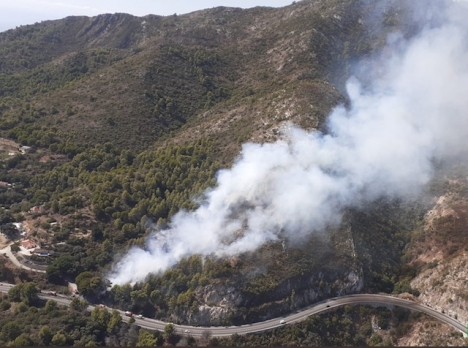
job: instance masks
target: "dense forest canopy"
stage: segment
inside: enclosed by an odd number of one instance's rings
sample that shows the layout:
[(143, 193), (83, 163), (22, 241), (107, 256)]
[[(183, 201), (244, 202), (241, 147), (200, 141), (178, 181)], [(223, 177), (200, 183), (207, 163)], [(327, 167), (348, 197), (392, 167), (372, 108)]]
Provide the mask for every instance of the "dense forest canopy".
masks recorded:
[[(366, 308), (346, 308), (262, 335), (216, 339), (206, 336), (203, 341), (178, 337), (169, 325), (164, 333), (147, 331), (123, 322), (117, 313), (98, 308), (86, 313), (87, 300), (170, 322), (200, 325), (238, 325), (283, 315), (329, 297), (361, 291), (421, 295), (411, 284), (413, 277), (436, 264), (419, 261), (417, 243), (424, 238), (425, 215), (432, 206), (431, 198), (451, 192), (461, 199), (467, 194), (466, 171), (460, 158), (412, 160), (413, 141), (402, 141), (415, 130), (441, 126), (426, 109), (424, 122), (414, 117), (412, 127), (397, 127), (399, 143), (385, 131), (395, 124), (386, 122), (373, 139), (383, 140), (389, 149), (381, 151), (376, 142), (359, 142), (370, 119), (339, 128), (332, 122), (347, 121), (359, 113), (353, 104), (366, 101), (376, 81), (390, 71), (382, 64), (392, 57), (393, 42), (401, 49), (444, 21), (444, 1), (302, 1), (280, 8), (255, 8), (247, 10), (220, 7), (178, 16), (140, 18), (124, 14), (73, 17), (26, 26), (0, 33), (0, 224), (5, 242), (20, 261), (36, 265), (47, 273), (33, 275), (1, 258), (0, 280), (20, 284), (0, 301), (0, 343), (16, 345), (134, 345), (193, 344), (228, 345), (289, 344), (314, 345), (395, 344), (421, 317), (404, 311)], [(286, 233), (287, 224), (267, 243), (243, 252), (216, 254), (218, 250), (184, 253), (166, 268), (150, 267), (131, 282), (110, 283), (109, 278), (129, 250), (149, 252), (157, 231), (172, 231), (175, 216), (187, 218), (209, 203), (216, 190), (224, 187), (222, 179), (236, 170), (248, 178), (249, 149), (259, 149), (257, 161), (267, 170), (252, 190), (254, 198), (227, 205), (227, 220), (268, 208), (271, 200), (258, 198), (279, 168), (292, 169), (296, 164), (279, 165), (278, 146), (295, 159), (308, 158), (328, 148), (299, 146), (315, 137), (321, 145), (344, 129), (357, 136), (344, 139), (377, 151), (362, 177), (371, 176), (393, 150), (408, 160), (404, 166), (392, 161), (373, 186), (358, 186), (350, 195), (353, 204), (341, 204), (342, 190), (325, 197), (315, 213), (322, 218), (328, 217), (327, 203), (339, 210), (339, 217), (316, 228), (308, 222), (313, 211), (306, 205), (300, 239)], [(459, 225), (443, 220), (435, 240), (448, 258), (460, 254), (466, 237)], [(37, 298), (38, 288), (68, 293), (67, 282), (76, 283), (83, 299), (74, 298), (71, 309), (61, 308), (55, 301), (42, 302)], [(349, 146), (340, 148), (339, 166), (327, 165), (323, 172), (344, 181), (348, 162), (362, 161), (369, 152), (357, 152), (358, 157), (346, 156)], [(422, 178), (424, 196), (407, 196), (419, 183), (404, 186), (405, 179), (420, 180), (409, 168), (415, 163), (430, 163), (430, 176)], [(226, 223), (217, 229), (229, 243), (246, 235), (247, 217), (233, 234)], [(20, 246), (26, 237), (42, 247), (47, 255), (24, 255)], [(453, 110), (464, 109), (455, 90), (448, 89), (432, 100), (453, 101)], [(267, 221), (288, 221), (302, 204), (274, 213)], [(231, 189), (235, 198), (255, 183), (239, 181)], [(366, 113), (375, 116), (385, 107), (394, 112), (395, 97)], [(307, 191), (308, 186), (299, 184), (295, 196), (319, 196), (324, 191)], [(375, 316), (388, 333), (381, 336), (372, 330), (371, 320)], [(445, 83), (441, 76), (436, 81), (419, 87), (430, 93)], [(283, 130), (296, 124), (297, 143), (287, 138)], [(449, 140), (457, 142), (464, 122), (456, 123)], [(282, 193), (292, 191), (292, 175), (281, 181)], [(463, 73), (453, 78), (454, 89), (466, 81)], [(352, 75), (360, 79), (362, 90), (347, 82)], [(419, 105), (421, 95), (408, 91), (414, 105)], [(297, 172), (305, 176), (315, 164), (311, 162)], [(406, 195), (391, 194), (398, 183)], [(451, 43), (457, 45), (458, 31), (452, 31)], [(187, 248), (198, 242), (199, 234), (189, 230), (194, 241)], [(448, 123), (457, 119), (449, 111), (444, 119)], [(27, 235), (21, 236), (17, 223), (22, 223)], [(266, 149), (273, 149), (271, 159), (265, 155)], [(350, 181), (343, 186), (350, 187), (360, 180)], [(289, 206), (286, 197), (278, 205)]]

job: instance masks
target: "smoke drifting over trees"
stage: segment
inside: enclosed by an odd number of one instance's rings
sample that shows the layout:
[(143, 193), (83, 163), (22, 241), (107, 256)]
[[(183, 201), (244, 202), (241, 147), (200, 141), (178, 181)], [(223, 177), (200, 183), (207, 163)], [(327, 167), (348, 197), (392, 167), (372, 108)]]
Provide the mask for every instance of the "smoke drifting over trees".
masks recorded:
[(466, 5), (461, 2), (451, 2), (440, 16), (440, 24), (423, 29), (416, 37), (407, 40), (395, 34), (389, 38), (384, 61), (379, 61), (378, 74), (372, 73), (372, 83), (363, 87), (357, 78), (351, 78), (347, 84), (350, 107), (339, 106), (329, 115), (326, 133), (316, 131), (308, 132), (291, 125), (284, 133), (283, 140), (270, 144), (245, 144), (240, 155), (232, 168), (218, 172), (216, 188), (206, 191), (204, 200), (195, 212), (181, 211), (173, 217), (170, 229), (154, 232), (147, 240), (145, 250), (133, 246), (108, 277), (116, 284), (143, 280), (147, 274), (164, 270), (178, 262), (183, 257), (194, 254), (232, 255), (255, 250), (265, 243), (286, 238), (294, 242), (312, 233), (323, 233), (326, 227), (339, 222), (343, 209), (371, 201), (382, 196), (403, 197), (416, 194), (431, 179), (433, 160), (464, 152), (468, 131), (468, 64)]

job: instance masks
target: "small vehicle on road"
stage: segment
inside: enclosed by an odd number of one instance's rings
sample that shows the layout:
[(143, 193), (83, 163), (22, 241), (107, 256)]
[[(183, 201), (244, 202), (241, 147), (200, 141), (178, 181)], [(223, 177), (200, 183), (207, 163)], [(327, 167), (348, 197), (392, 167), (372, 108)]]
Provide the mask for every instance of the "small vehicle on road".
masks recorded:
[(141, 314), (136, 317), (139, 319), (144, 319), (144, 318)]
[(327, 308), (331, 307), (329, 306), (331, 305), (326, 305)]
[(99, 307), (102, 308), (106, 308), (105, 305), (101, 304), (99, 304)]
[(125, 316), (132, 317), (133, 315), (133, 313), (129, 311), (126, 311), (125, 314)]
[(190, 330), (184, 330), (184, 333), (190, 333)]
[(51, 291), (50, 293), (49, 291), (49, 295), (56, 296), (57, 296), (57, 293), (55, 291)]
[(286, 323), (285, 320), (280, 320), (280, 324), (285, 324)]

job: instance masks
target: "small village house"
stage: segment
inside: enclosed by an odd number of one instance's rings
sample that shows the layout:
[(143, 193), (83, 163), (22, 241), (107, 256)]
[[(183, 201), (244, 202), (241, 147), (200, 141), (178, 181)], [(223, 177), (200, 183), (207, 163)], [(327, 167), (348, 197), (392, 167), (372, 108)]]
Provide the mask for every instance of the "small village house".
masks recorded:
[(22, 240), (21, 244), (26, 250), (27, 248), (27, 250), (36, 248), (36, 244), (28, 239), (27, 239), (23, 241)]

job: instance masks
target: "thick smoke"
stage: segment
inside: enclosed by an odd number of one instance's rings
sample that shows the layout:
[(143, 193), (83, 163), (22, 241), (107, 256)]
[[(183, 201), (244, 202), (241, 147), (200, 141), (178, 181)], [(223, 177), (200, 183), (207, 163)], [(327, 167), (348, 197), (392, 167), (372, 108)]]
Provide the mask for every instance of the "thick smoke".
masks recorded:
[(194, 212), (181, 211), (173, 217), (170, 229), (152, 233), (147, 240), (145, 250), (135, 246), (116, 266), (109, 278), (115, 284), (144, 280), (147, 274), (164, 270), (172, 266), (184, 257), (194, 254), (226, 256), (255, 250), (265, 243), (286, 238), (293, 241), (311, 233), (321, 233), (326, 227), (339, 222), (343, 209), (371, 201), (381, 196), (404, 197), (415, 194), (430, 180), (432, 173), (432, 161), (460, 151), (468, 138), (468, 61), (466, 17), (458, 10), (446, 15), (450, 19), (442, 26), (426, 29), (408, 42), (394, 35), (387, 49), (391, 53), (379, 67), (379, 78), (370, 86), (362, 87), (355, 77), (347, 82), (350, 108), (337, 107), (328, 118), (327, 133), (305, 131), (292, 126), (284, 132), (284, 140), (271, 144), (245, 144), (239, 157), (232, 168), (218, 172), (216, 188), (206, 191), (204, 203)]

